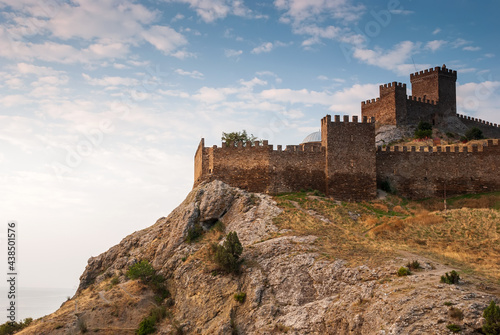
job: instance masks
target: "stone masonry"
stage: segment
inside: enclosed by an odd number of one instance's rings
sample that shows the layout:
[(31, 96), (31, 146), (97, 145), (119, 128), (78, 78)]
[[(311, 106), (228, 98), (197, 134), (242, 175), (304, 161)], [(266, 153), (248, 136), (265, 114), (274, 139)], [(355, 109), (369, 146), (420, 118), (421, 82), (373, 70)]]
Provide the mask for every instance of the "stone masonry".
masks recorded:
[(205, 181), (217, 179), (248, 191), (274, 194), (297, 191), (304, 189), (316, 189), (339, 200), (354, 201), (373, 199), (376, 195), (377, 185), (386, 184), (399, 194), (411, 198), (440, 197), (444, 194), (453, 195), (500, 190), (500, 147), (498, 139), (487, 140), (481, 145), (463, 146), (406, 147), (400, 146), (383, 148), (375, 146), (375, 119), (379, 125), (413, 125), (422, 120), (441, 125), (449, 117), (455, 117), (468, 127), (477, 126), (490, 138), (500, 138), (500, 127), (496, 124), (456, 114), (455, 80), (458, 74), (444, 66), (411, 74), (411, 80), (414, 96), (406, 97), (406, 84), (394, 83), (380, 86), (380, 98), (362, 103), (362, 118), (344, 116), (342, 120), (337, 114), (333, 120), (329, 114), (321, 120), (321, 141), (304, 143), (297, 145), (277, 146), (276, 150), (267, 141), (251, 143), (222, 143), (221, 147), (206, 147), (202, 138), (195, 155), (195, 186)]

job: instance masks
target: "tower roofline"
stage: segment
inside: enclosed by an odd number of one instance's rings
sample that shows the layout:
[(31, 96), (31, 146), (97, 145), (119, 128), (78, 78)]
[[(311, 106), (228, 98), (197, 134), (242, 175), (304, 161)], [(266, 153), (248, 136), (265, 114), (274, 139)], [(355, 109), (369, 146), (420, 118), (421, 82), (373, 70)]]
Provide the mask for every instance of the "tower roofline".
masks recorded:
[(456, 79), (457, 77), (457, 71), (455, 70), (449, 69), (445, 67), (447, 66), (443, 64), (442, 68), (438, 66), (436, 67), (424, 70), (410, 74), (410, 80), (412, 80), (420, 77), (429, 75), (437, 73), (441, 75), (445, 75), (453, 77)]

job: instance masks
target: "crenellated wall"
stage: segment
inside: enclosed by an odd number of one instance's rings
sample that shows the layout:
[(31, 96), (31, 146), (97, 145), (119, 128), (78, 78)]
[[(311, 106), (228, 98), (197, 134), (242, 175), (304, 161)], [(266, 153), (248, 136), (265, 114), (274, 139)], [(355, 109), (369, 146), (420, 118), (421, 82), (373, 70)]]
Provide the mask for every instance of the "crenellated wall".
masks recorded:
[(445, 188), (447, 196), (470, 193), (474, 193), (500, 190), (500, 152), (499, 139), (485, 141), (483, 145), (468, 146), (406, 147), (397, 146), (388, 148), (378, 148), (376, 161), (377, 179), (379, 186), (384, 182), (388, 182), (391, 188), (400, 195), (411, 198), (418, 199), (429, 197), (443, 197)]
[(468, 116), (457, 114), (457, 116), (466, 126), (470, 128), (475, 127), (480, 128), (486, 138), (500, 138), (500, 124), (497, 124), (486, 121)]
[(328, 114), (321, 121), (322, 144), (326, 149), (326, 176), (327, 194), (337, 199), (348, 200), (365, 200), (374, 198), (376, 195), (375, 144), (375, 118), (362, 117), (362, 122), (358, 122), (358, 117), (354, 115), (351, 123), (348, 116), (344, 116), (342, 123), (339, 116), (335, 115), (333, 122)]
[[(221, 147), (215, 146), (198, 150), (195, 156), (195, 186), (204, 181), (217, 179), (249, 191), (275, 194), (284, 192), (288, 192), (311, 188), (325, 191), (324, 172), (324, 150), (319, 146), (305, 146), (291, 145), (282, 150), (282, 146), (278, 145), (276, 150), (264, 140), (262, 145), (258, 142), (235, 146), (231, 143), (227, 146), (224, 142)], [(207, 167), (199, 166), (207, 162)], [(199, 146), (203, 145), (203, 138)]]
[(407, 109), (406, 104), (406, 84), (395, 82), (387, 84), (381, 85), (379, 87), (379, 98), (365, 101), (361, 103), (362, 116), (365, 116), (369, 118), (374, 117), (379, 124), (398, 125), (406, 119), (406, 113)]
[(378, 125), (394, 125), (398, 126), (405, 125), (415, 126), (421, 121), (425, 121), (436, 125), (446, 120), (446, 118), (455, 116), (456, 112), (456, 89), (457, 71), (447, 69), (444, 64), (443, 67), (436, 67), (411, 74), (410, 77), (412, 88), (412, 96), (406, 97), (406, 84), (393, 82), (388, 84), (380, 85), (379, 89), (380, 93), (380, 97), (376, 99), (368, 100), (361, 103), (362, 116), (375, 117)]

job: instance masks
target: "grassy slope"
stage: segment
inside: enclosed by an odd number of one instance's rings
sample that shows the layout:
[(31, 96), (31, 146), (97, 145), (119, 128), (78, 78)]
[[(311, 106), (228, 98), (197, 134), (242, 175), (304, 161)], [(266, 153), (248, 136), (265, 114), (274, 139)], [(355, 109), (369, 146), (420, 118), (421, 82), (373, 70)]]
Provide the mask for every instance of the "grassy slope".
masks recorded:
[(363, 264), (376, 265), (392, 257), (399, 250), (407, 251), (434, 259), (454, 267), (463, 273), (479, 275), (489, 282), (500, 284), (500, 192), (480, 195), (469, 195), (448, 199), (448, 211), (436, 210), (442, 207), (442, 199), (429, 199), (418, 202), (412, 202), (393, 196), (371, 202), (353, 203), (336, 202), (310, 192), (301, 192), (275, 196), (278, 205), (285, 210), (274, 222), (282, 229), (290, 229), (295, 234), (320, 236), (316, 243), (321, 253), (328, 258), (342, 258), (353, 264)]

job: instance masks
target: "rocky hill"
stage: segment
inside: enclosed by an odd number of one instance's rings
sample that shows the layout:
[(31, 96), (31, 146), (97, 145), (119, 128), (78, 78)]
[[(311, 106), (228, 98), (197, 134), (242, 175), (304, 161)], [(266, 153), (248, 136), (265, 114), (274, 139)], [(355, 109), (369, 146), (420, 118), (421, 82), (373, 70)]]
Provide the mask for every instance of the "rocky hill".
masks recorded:
[[(141, 322), (150, 315), (156, 315), (155, 334), (451, 334), (450, 325), (457, 326), (461, 334), (475, 334), (483, 323), (482, 312), (492, 300), (500, 303), (498, 286), (500, 275), (499, 255), (500, 223), (499, 212), (495, 209), (454, 209), (447, 212), (430, 212), (396, 198), (372, 203), (348, 204), (333, 201), (313, 192), (272, 197), (245, 192), (217, 181), (196, 187), (187, 197), (185, 201), (166, 218), (162, 218), (149, 228), (133, 233), (103, 254), (89, 259), (76, 294), (52, 314), (35, 321), (19, 334), (135, 334)], [(222, 243), (227, 233), (236, 231), (243, 246), (240, 274), (225, 273), (211, 260), (211, 243)], [(126, 274), (129, 268), (142, 260), (148, 261), (163, 279), (170, 296), (160, 298), (153, 288), (142, 281), (129, 279)], [(441, 284), (440, 276), (457, 269), (462, 279), (457, 285)], [(399, 268), (415, 261), (421, 266), (407, 276), (397, 276)], [(185, 240), (197, 225), (203, 227), (203, 235), (187, 244)]]

